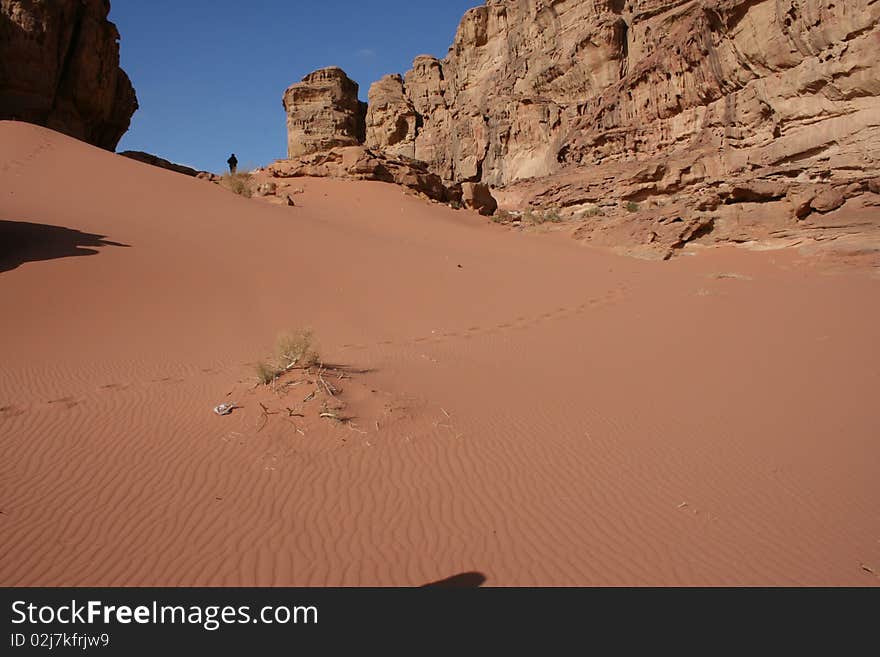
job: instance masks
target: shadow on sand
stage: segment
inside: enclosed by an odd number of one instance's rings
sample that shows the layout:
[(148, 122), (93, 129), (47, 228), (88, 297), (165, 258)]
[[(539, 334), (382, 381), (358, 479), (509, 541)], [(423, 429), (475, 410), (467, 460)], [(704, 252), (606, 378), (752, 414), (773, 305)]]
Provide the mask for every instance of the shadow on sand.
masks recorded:
[(424, 585), (420, 588), (479, 588), (485, 583), (487, 579), (485, 575), (479, 572), (467, 572), (448, 577), (448, 578)]
[(24, 263), (70, 257), (93, 255), (100, 253), (95, 249), (106, 246), (129, 247), (129, 245), (107, 240), (103, 235), (91, 234), (72, 229), (56, 226), (23, 222), (0, 220), (0, 273), (12, 270)]

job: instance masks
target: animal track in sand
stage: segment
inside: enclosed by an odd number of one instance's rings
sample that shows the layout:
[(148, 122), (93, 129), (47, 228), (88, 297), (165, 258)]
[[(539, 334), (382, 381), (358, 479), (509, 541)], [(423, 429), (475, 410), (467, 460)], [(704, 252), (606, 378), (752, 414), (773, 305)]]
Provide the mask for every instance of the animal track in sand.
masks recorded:
[(0, 406), (0, 419), (5, 419), (19, 416), (25, 413), (25, 410), (13, 405), (7, 405), (3, 406)]
[[(90, 387), (89, 392), (82, 390), (53, 399), (48, 400), (44, 403), (51, 406), (62, 405), (68, 409), (87, 403), (92, 394), (134, 392), (148, 385), (161, 385), (166, 386), (183, 384), (192, 379), (208, 373), (215, 375), (223, 373), (223, 368), (218, 369), (208, 368), (198, 368), (198, 373), (194, 372), (188, 376), (169, 376), (161, 378), (144, 379), (123, 383), (114, 382)], [(26, 410), (13, 406), (0, 407), (0, 419), (21, 414)], [(243, 363), (243, 367), (249, 365)]]
[(356, 343), (354, 344), (345, 344), (340, 346), (344, 349), (350, 349), (361, 350), (366, 349), (368, 345), (361, 343)]
[(78, 400), (73, 397), (67, 396), (69, 397), (65, 397), (53, 400), (50, 400), (46, 403), (51, 404), (62, 404), (67, 409), (71, 409), (81, 404), (83, 400)]
[[(468, 340), (480, 334), (493, 335), (502, 332), (518, 330), (550, 321), (561, 320), (585, 313), (589, 310), (616, 304), (624, 299), (628, 291), (627, 286), (623, 285), (573, 306), (561, 306), (553, 310), (533, 316), (520, 315), (514, 319), (487, 327), (478, 325), (471, 326), (463, 330), (432, 331), (430, 336), (418, 336), (400, 341), (390, 340), (385, 340), (372, 344), (382, 346), (394, 346), (398, 344), (422, 344), (430, 342), (434, 343), (449, 339), (460, 338)], [(342, 349), (364, 350), (369, 348), (370, 344), (358, 343), (349, 343), (341, 345)]]
[(867, 564), (861, 562), (860, 569), (864, 572), (875, 577), (876, 578), (880, 578), (880, 572), (876, 569), (873, 568)]
[(126, 390), (130, 387), (127, 384), (111, 383), (100, 386), (99, 390), (110, 391), (122, 391)]
[(717, 516), (713, 516), (711, 512), (696, 508), (691, 505), (687, 502), (683, 502), (677, 506), (677, 510), (686, 513), (691, 514), (704, 520), (710, 522), (714, 522), (718, 520)]
[(45, 151), (51, 150), (52, 146), (49, 142), (41, 142), (33, 149), (19, 158), (12, 160), (0, 165), (0, 171), (8, 171), (13, 168), (17, 168), (30, 163)]
[[(415, 344), (436, 343), (458, 338), (469, 340), (481, 334), (490, 335), (527, 328), (545, 322), (562, 320), (608, 304), (612, 304), (619, 301), (626, 296), (627, 288), (623, 286), (607, 291), (604, 295), (591, 298), (575, 306), (562, 306), (552, 311), (542, 313), (536, 316), (519, 315), (513, 321), (507, 321), (488, 327), (477, 325), (470, 326), (464, 331), (452, 330), (441, 332), (433, 332), (428, 336), (421, 336), (401, 341), (400, 344)], [(73, 396), (67, 396), (45, 402), (51, 405), (61, 404), (68, 410), (85, 403), (85, 399), (78, 399)], [(6, 419), (23, 414), (25, 410), (12, 405), (0, 406), (0, 419)], [(133, 387), (131, 383), (114, 383), (99, 386), (98, 390), (106, 392), (124, 392)], [(175, 385), (185, 383), (187, 379), (175, 375), (149, 380), (152, 384)], [(364, 343), (350, 343), (342, 345), (342, 349), (367, 350), (371, 345)], [(202, 374), (216, 375), (222, 373), (216, 368), (199, 368)], [(399, 343), (394, 340), (385, 340), (375, 344), (383, 346), (394, 346)]]

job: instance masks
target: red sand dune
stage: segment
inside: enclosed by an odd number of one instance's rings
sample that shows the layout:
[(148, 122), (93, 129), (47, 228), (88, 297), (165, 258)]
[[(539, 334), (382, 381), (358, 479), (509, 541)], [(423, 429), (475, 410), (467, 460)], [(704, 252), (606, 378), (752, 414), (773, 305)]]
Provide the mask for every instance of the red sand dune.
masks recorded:
[[(878, 585), (880, 573), (880, 420), (878, 415), (880, 280), (865, 271), (824, 272), (795, 253), (715, 249), (662, 264), (622, 258), (580, 246), (562, 235), (522, 234), (405, 194), (391, 185), (304, 179), (295, 209), (240, 198), (214, 185), (130, 161), (38, 127), (3, 121), (0, 173), (0, 585), (416, 585), (460, 579), (490, 585)], [(266, 389), (253, 390), (253, 362), (270, 352), (280, 330), (313, 326), (325, 359), (360, 371), (347, 381), (352, 422), (262, 414), (261, 401), (274, 412), (285, 404)], [(212, 406), (233, 398), (245, 407), (224, 419), (211, 413)]]

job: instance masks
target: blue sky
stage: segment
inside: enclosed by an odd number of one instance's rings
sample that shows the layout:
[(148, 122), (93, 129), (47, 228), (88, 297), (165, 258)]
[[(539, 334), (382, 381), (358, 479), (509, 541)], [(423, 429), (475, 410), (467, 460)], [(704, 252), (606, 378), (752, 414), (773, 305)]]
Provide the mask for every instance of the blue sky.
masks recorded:
[(320, 0), (314, 3), (289, 0), (112, 0), (110, 17), (121, 33), (121, 62), (137, 90), (140, 106), (117, 150), (141, 150), (208, 171), (221, 171), (230, 152), (236, 152), (241, 166), (261, 166), (286, 155), (286, 129), (281, 97), (286, 88), (314, 69), (332, 65), (340, 66), (361, 86), (360, 95), (365, 101), (369, 85), (386, 73), (405, 72), (417, 54), (445, 57), (462, 14), (482, 0)]

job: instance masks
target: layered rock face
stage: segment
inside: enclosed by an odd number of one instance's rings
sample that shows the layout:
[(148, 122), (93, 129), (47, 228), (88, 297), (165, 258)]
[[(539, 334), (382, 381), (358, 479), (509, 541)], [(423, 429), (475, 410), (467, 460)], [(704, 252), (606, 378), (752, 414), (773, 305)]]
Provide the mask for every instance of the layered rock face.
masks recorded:
[(135, 92), (128, 77), (119, 65), (119, 34), (115, 25), (107, 20), (110, 7), (109, 0), (0, 0), (0, 119), (13, 119), (39, 124), (112, 151), (130, 124), (131, 117), (138, 107)]
[[(288, 119), (288, 159), (271, 165), (268, 170), (275, 178), (289, 178), (303, 176), (340, 177), (388, 182), (401, 185), (439, 202), (460, 201), (462, 192), (460, 186), (444, 184), (439, 175), (429, 171), (427, 163), (412, 159), (412, 149), (406, 146), (416, 135), (416, 116), (403, 94), (403, 79), (399, 76), (387, 76), (372, 86), (369, 107), (358, 100), (358, 86), (340, 68), (332, 67), (313, 72), (285, 92), (283, 100)], [(373, 149), (363, 145), (365, 141), (376, 144)]]
[(558, 153), (565, 134), (578, 115), (577, 104), (620, 80), (627, 35), (622, 14), (624, 2), (593, 0), (565, 0), (549, 3), (539, 0), (493, 0), (465, 14), (447, 58), (442, 61), (430, 56), (419, 56), (404, 77), (401, 93), (416, 114), (418, 129), (398, 147), (408, 147), (415, 158), (428, 162), (436, 172), (448, 180), (484, 182), (499, 186), (518, 179), (550, 174), (559, 169)]
[(371, 148), (384, 150), (392, 154), (415, 158), (415, 150), (414, 146), (419, 126), (419, 117), (405, 92), (403, 78), (398, 74), (386, 76), (372, 85), (369, 91), (366, 121), (366, 144)]
[[(577, 238), (664, 258), (693, 241), (826, 240), (872, 233), (880, 249), (880, 183), (880, 0), (489, 0), (465, 14), (446, 59), (420, 55), (406, 74), (386, 76), (370, 88), (364, 144), (373, 154), (422, 162), (450, 188), (475, 183), (489, 185), (503, 210), (550, 212), (559, 217), (578, 220)], [(355, 114), (350, 97), (346, 117)]]
[(387, 78), (373, 86), (367, 146), (406, 154), (424, 162), (447, 181), (489, 183), (506, 209), (549, 208), (582, 221), (577, 237), (663, 257), (693, 240), (749, 241), (777, 236), (837, 239), (846, 224), (850, 232), (876, 232), (880, 161), (880, 2), (869, 0), (491, 0), (465, 14), (447, 58), (420, 56), (403, 78)]
[[(710, 146), (720, 153), (707, 167), (709, 173), (741, 168), (749, 153), (775, 143), (774, 153), (798, 156), (876, 124), (880, 86), (877, 30), (880, 6), (875, 0), (555, 0), (491, 0), (465, 14), (447, 59), (419, 56), (406, 76), (394, 107), (414, 108), (418, 129), (401, 140), (443, 177), (454, 181), (477, 180), (497, 185), (555, 173), (567, 164), (588, 164)], [(389, 118), (396, 123), (401, 112), (394, 111)]]
[(365, 139), (365, 124), (366, 106), (358, 100), (358, 85), (339, 68), (330, 67), (315, 71), (287, 89), (283, 97), (283, 103), (287, 116), (289, 157), (294, 158), (335, 148), (362, 144)]
[(304, 176), (345, 178), (386, 182), (401, 185), (421, 194), (430, 199), (442, 202), (461, 201), (462, 195), (461, 186), (446, 186), (439, 176), (429, 171), (427, 164), (404, 157), (394, 157), (359, 146), (335, 148), (273, 163), (267, 169), (274, 178), (292, 178)]

